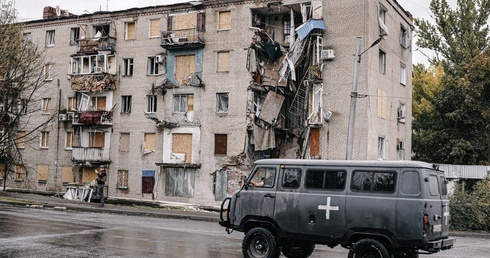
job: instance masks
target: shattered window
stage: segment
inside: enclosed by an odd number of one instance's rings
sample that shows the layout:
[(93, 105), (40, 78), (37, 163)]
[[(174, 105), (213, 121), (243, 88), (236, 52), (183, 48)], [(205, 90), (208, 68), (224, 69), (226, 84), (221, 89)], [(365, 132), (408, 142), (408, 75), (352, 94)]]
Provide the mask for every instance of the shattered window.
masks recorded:
[(224, 12), (219, 12), (219, 17), (218, 30), (227, 30), (231, 29), (231, 11), (226, 11)]
[(226, 155), (227, 153), (227, 134), (215, 134), (215, 154), (219, 154)]
[(230, 51), (224, 51), (222, 52), (218, 52), (217, 55), (217, 72), (229, 72), (230, 70)]
[(131, 113), (131, 108), (132, 96), (130, 95), (126, 96), (122, 96), (121, 113)]
[(131, 40), (136, 39), (136, 23), (134, 22), (127, 22), (125, 28), (125, 39), (127, 40)]
[(157, 112), (157, 95), (147, 95), (147, 107), (146, 112), (150, 113), (154, 113)]
[(285, 168), (283, 172), (283, 179), (282, 186), (286, 188), (299, 188), (301, 182), (301, 178), (302, 170), (299, 168)]
[(193, 109), (194, 103), (193, 99), (194, 101), (193, 95), (174, 95), (174, 103), (173, 101), (174, 107), (174, 112), (177, 113), (184, 113), (188, 111), (192, 111)]
[(47, 32), (46, 30), (46, 34), (45, 45), (48, 46), (54, 46), (55, 42), (55, 30), (48, 30)]
[(70, 31), (70, 43), (69, 41), (70, 46), (77, 45), (80, 35), (80, 28), (78, 27), (74, 28), (71, 28)]
[(217, 112), (220, 113), (227, 113), (228, 111), (229, 97), (229, 93), (218, 93), (216, 94), (217, 100)]

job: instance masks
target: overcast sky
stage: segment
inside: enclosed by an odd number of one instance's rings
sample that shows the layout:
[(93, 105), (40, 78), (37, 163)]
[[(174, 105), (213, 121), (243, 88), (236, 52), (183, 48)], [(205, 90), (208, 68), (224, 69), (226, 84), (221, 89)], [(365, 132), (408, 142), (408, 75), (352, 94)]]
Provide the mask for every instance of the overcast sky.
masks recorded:
[[(14, 2), (20, 19), (24, 21), (31, 20), (42, 19), (42, 14), (44, 6), (50, 6), (54, 7), (58, 6), (62, 9), (75, 14), (82, 14), (86, 12), (104, 11), (108, 10), (109, 11), (121, 10), (136, 7), (143, 7), (148, 6), (163, 5), (182, 2), (186, 2), (189, 0), (84, 0), (80, 1), (72, 0), (0, 0), (1, 2), (10, 1)], [(430, 0), (397, 0), (403, 8), (411, 13), (414, 17), (428, 19), (430, 18), (430, 13), (429, 6)], [(414, 51), (413, 58), (413, 63), (421, 63), (428, 64), (422, 54)], [(456, 0), (448, 0), (449, 3), (455, 5)]]

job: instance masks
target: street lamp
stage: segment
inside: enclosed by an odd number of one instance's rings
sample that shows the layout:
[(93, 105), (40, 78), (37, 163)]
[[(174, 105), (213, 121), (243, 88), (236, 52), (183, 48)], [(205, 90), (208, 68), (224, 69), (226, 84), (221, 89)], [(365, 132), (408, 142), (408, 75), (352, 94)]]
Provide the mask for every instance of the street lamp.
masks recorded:
[(371, 44), (371, 46), (362, 52), (360, 50), (362, 39), (362, 37), (356, 37), (356, 52), (355, 57), (354, 76), (351, 95), (350, 93), (351, 98), (349, 116), (348, 130), (348, 134), (346, 152), (346, 160), (352, 160), (353, 143), (354, 135), (355, 117), (356, 111), (357, 98), (359, 98), (358, 92), (358, 80), (359, 68), (362, 54), (363, 54), (371, 48), (378, 44), (384, 37), (379, 38)]

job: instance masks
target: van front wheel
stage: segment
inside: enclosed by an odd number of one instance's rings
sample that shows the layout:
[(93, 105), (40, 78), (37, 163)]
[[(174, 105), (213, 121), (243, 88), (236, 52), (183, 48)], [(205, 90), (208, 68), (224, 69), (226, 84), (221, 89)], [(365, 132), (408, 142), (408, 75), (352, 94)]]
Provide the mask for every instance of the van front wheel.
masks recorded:
[(388, 258), (390, 257), (389, 253), (385, 247), (378, 241), (373, 239), (361, 239), (353, 245), (350, 249), (348, 254), (348, 258)]
[(314, 250), (315, 246), (315, 243), (308, 241), (290, 240), (286, 240), (281, 244), (281, 248), (282, 252), (286, 257), (291, 258), (306, 258), (310, 256)]
[(279, 248), (277, 244), (276, 238), (270, 231), (266, 229), (261, 227), (257, 227), (249, 231), (245, 236), (242, 243), (242, 253), (245, 258), (276, 258), (280, 256)]

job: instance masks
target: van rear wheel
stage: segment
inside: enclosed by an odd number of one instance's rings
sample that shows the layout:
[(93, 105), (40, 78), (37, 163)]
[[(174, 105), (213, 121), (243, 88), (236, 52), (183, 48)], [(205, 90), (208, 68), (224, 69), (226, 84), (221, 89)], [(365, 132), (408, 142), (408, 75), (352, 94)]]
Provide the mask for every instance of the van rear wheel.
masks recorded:
[(245, 258), (276, 258), (280, 256), (279, 248), (277, 244), (276, 238), (270, 231), (266, 229), (261, 227), (257, 227), (249, 231), (245, 236), (242, 243), (242, 253)]
[(314, 250), (315, 246), (316, 245), (312, 242), (308, 241), (290, 240), (285, 240), (281, 245), (281, 250), (284, 255), (285, 256), (289, 258), (306, 258), (310, 256)]
[(354, 244), (350, 249), (348, 254), (348, 258), (388, 258), (390, 257), (389, 253), (382, 243), (376, 240), (372, 239), (361, 239)]

